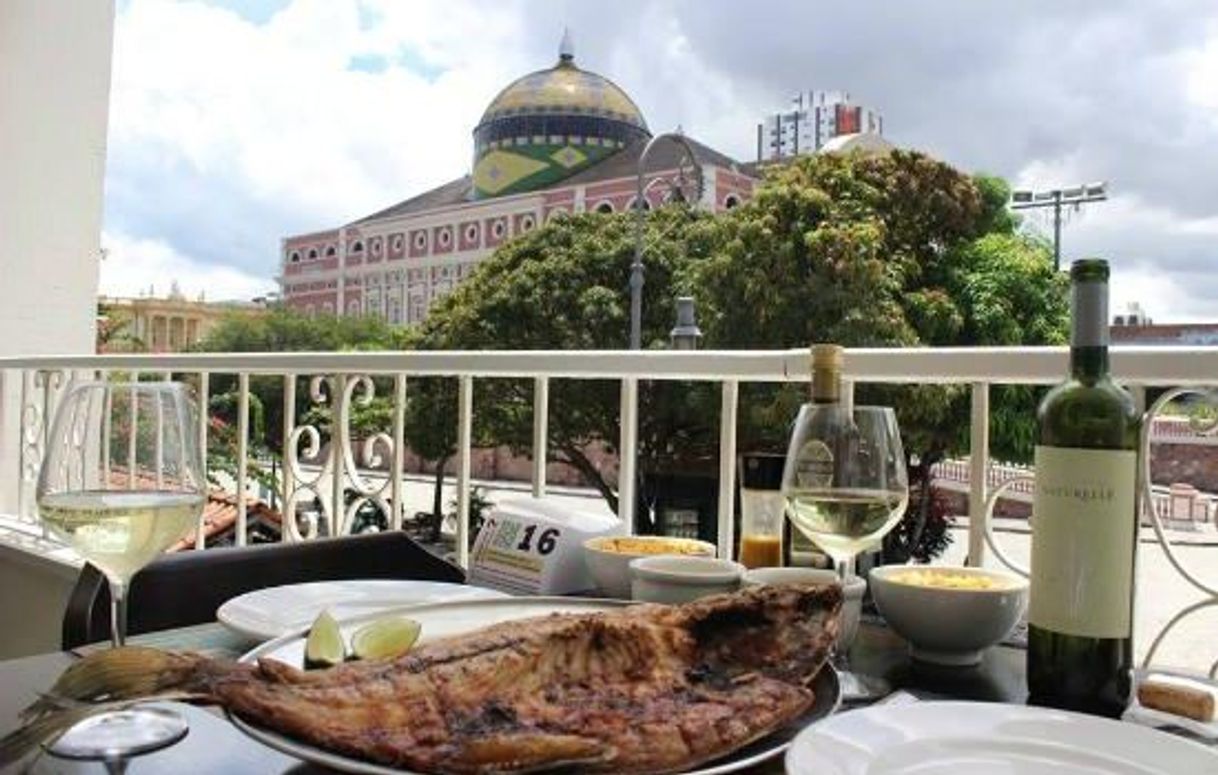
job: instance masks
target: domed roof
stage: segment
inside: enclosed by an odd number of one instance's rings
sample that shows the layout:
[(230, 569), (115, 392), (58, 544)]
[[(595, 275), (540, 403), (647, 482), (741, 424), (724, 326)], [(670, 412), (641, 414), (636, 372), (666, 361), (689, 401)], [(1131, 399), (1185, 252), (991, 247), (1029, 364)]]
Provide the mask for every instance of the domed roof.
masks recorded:
[(539, 190), (596, 164), (625, 147), (650, 136), (640, 110), (625, 92), (607, 78), (576, 67), (569, 35), (564, 36), (557, 65), (525, 75), (504, 88), (489, 105), (474, 131), (474, 197), (478, 198)]
[(578, 114), (596, 116), (627, 122), (643, 130), (648, 129), (640, 109), (623, 90), (609, 79), (576, 66), (568, 38), (564, 37), (559, 62), (553, 67), (533, 72), (519, 78), (507, 86), (493, 99), (480, 120), (480, 125), (501, 117), (531, 114)]

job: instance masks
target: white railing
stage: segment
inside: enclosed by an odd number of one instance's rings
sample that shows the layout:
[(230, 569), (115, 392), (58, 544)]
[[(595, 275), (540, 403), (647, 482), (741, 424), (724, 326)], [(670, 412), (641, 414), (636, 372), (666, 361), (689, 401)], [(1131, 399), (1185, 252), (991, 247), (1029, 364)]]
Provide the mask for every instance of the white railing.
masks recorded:
[[(295, 408), (298, 377), (307, 377), (311, 402), (328, 408), (333, 435), (328, 457), (317, 470), (301, 463), (321, 448), (318, 428), (299, 423), (294, 411), (284, 411), (283, 540), (302, 540), (317, 534), (317, 523), (297, 524), (294, 505), (307, 498), (319, 500), (334, 534), (349, 532), (357, 508), (370, 500), (380, 505), (394, 526), (402, 525), (401, 471), (405, 444), (403, 418), (412, 377), (451, 376), (459, 382), (457, 432), (458, 560), (465, 565), (469, 509), (474, 382), (478, 379), (512, 377), (534, 380), (534, 441), (533, 494), (544, 495), (549, 383), (556, 379), (617, 379), (621, 386), (621, 418), (619, 434), (619, 515), (629, 531), (634, 525), (639, 380), (685, 380), (718, 383), (721, 393), (718, 542), (722, 553), (734, 544), (732, 512), (736, 459), (736, 422), (740, 382), (804, 382), (808, 376), (807, 351), (558, 351), (287, 353), (49, 356), (0, 359), (0, 373), (5, 385), (18, 385), (21, 393), (19, 508), (19, 516), (33, 521), (32, 494), (49, 419), (62, 392), (73, 380), (93, 379), (115, 372), (197, 376), (200, 404), (206, 407), (214, 375), (237, 376), (237, 489), (243, 493), (248, 474), (250, 376), (273, 375), (283, 378), (284, 408)], [(999, 384), (1048, 384), (1060, 381), (1068, 366), (1065, 348), (930, 348), (926, 349), (850, 349), (845, 356), (845, 376), (850, 383), (965, 384), (972, 390), (968, 561), (979, 565), (985, 554), (982, 506), (991, 487), (988, 451), (990, 385)], [(1145, 386), (1196, 386), (1218, 383), (1218, 347), (1114, 348), (1113, 371), (1141, 398)], [(350, 418), (353, 405), (373, 398), (373, 376), (393, 378), (393, 428), (364, 441), (364, 453), (387, 463), (396, 474), (376, 481), (362, 477), (353, 457)], [(238, 497), (237, 543), (246, 540), (246, 504)], [(356, 501), (344, 508), (344, 490), (355, 490)], [(198, 430), (205, 443), (209, 430), (205, 416)]]

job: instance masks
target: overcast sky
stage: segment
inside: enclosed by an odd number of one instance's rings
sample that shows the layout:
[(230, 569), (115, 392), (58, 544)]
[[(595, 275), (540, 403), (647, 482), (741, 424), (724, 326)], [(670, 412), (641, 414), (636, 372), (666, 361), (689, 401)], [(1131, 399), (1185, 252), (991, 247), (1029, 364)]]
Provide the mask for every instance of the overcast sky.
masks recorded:
[(639, 103), (654, 133), (676, 128), (744, 161), (755, 157), (755, 125), (801, 90), (843, 90), (884, 115), (886, 136), (899, 145), (922, 149), (964, 169), (1002, 174), (1018, 186), (1041, 187), (1107, 180), (1113, 197), (1073, 218), (1064, 231), (1064, 257), (1100, 255), (1114, 264), (1114, 308), (1139, 299), (1158, 322), (1218, 319), (1218, 274), (1210, 270), (1218, 250), (1218, 2), (1049, 1), (787, 2), (704, 0), (642, 2), (327, 0), (119, 0), (115, 37), (102, 280), (102, 292), (132, 294), (153, 284), (161, 295), (175, 278), (186, 293), (214, 298), (247, 297), (273, 289), (281, 236), (338, 225), (465, 173), (471, 160), (471, 130), (489, 100), (514, 77), (553, 64), (564, 24), (573, 30), (578, 64), (611, 77)]

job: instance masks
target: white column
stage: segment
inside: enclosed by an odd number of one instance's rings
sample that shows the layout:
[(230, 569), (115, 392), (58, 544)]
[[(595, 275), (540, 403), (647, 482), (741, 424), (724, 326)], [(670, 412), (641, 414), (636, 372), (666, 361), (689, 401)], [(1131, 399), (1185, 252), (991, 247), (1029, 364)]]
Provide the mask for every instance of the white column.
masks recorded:
[(972, 384), (971, 398), (969, 506), (968, 565), (982, 567), (985, 557), (985, 520), (984, 505), (989, 493), (987, 482), (989, 463), (989, 384), (982, 382)]
[(700, 205), (707, 210), (713, 212), (717, 209), (717, 180), (716, 169), (713, 165), (707, 164), (702, 165), (703, 185), (703, 191)]
[(338, 273), (336, 295), (336, 318), (346, 315), (345, 298), (345, 291), (347, 244), (347, 228), (342, 226), (339, 230), (338, 247)]
[[(5, 0), (0, 3), (0, 177), (0, 233), (5, 241), (0, 259), (0, 355), (94, 352), (104, 169), (109, 98), (114, 4), (108, 0), (81, 3), (76, 0)], [(15, 512), (20, 411), (19, 379), (6, 379), (0, 389), (0, 512)]]

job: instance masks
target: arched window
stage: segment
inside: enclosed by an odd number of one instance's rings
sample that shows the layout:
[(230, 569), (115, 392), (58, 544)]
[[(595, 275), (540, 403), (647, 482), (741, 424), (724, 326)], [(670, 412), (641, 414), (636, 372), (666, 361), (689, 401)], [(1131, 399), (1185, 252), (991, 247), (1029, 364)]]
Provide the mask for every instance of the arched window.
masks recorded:
[(503, 219), (498, 219), (493, 222), (491, 229), (492, 235), (495, 239), (502, 239), (505, 233), (506, 226)]
[(733, 209), (740, 204), (740, 198), (735, 194), (728, 194), (724, 200), (724, 209)]
[[(638, 201), (638, 197), (632, 197), (627, 204), (626, 211), (634, 211)], [(650, 202), (645, 196), (642, 201), (642, 209), (645, 211), (650, 211), (652, 207)]]
[(404, 243), (401, 233), (393, 236), (392, 249), (393, 251), (398, 252), (402, 250)]
[(362, 253), (364, 250), (364, 246), (362, 241), (356, 240), (352, 245), (351, 249), (353, 253)]
[(378, 256), (381, 254), (382, 246), (380, 238), (374, 238), (370, 244), (370, 251), (373, 256)]
[(310, 248), (307, 254), (308, 260), (316, 260), (319, 256), (318, 251), (314, 248)]
[(335, 257), (337, 254), (336, 248), (333, 244), (326, 247), (325, 253), (326, 257)]
[(465, 233), (465, 240), (468, 242), (477, 242), (480, 235), (479, 225), (475, 223), (471, 223), (466, 226)]
[(291, 252), (289, 259), (291, 263), (298, 263), (301, 259), (301, 254), (297, 249)]
[(527, 232), (532, 230), (536, 226), (534, 217), (530, 214), (525, 214), (520, 221), (520, 228), (522, 232)]
[(439, 232), (438, 238), (441, 246), (446, 247), (450, 245), (452, 240), (452, 234), (451, 227), (444, 227)]
[(611, 201), (605, 200), (596, 205), (595, 212), (605, 214), (612, 214), (614, 211), (614, 207)]

